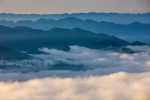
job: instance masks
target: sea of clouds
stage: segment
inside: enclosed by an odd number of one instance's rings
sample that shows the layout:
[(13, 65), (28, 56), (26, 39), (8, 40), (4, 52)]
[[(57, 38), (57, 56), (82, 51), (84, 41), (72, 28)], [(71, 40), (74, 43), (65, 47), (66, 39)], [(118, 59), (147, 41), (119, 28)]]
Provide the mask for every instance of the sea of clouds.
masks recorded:
[[(48, 53), (49, 54), (31, 55), (37, 59), (44, 59), (44, 62), (37, 63), (38, 66), (31, 66), (25, 65), (19, 69), (6, 69), (0, 70), (0, 100), (150, 100), (150, 47), (146, 46), (132, 46), (126, 47), (138, 51), (143, 51), (133, 54), (119, 53), (112, 51), (107, 51), (85, 48), (87, 47), (71, 46), (69, 51), (62, 51), (54, 49), (43, 48), (38, 50), (40, 50)], [(71, 70), (49, 70), (46, 66), (50, 65), (52, 66), (56, 64), (61, 61), (67, 64), (74, 65), (82, 65), (86, 70), (73, 71)], [(20, 61), (14, 62), (19, 64), (26, 61)], [(24, 73), (25, 68), (30, 70)], [(33, 70), (39, 69), (37, 72)]]

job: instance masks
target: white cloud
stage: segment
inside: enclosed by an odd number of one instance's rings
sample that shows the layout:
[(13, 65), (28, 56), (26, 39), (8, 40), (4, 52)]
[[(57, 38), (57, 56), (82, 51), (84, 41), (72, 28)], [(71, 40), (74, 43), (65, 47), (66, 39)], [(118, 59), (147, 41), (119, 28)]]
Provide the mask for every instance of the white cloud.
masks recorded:
[[(150, 57), (149, 53), (140, 53), (130, 54), (118, 53), (111, 51), (107, 51), (95, 50), (83, 47), (73, 46), (71, 46), (71, 50), (67, 52), (54, 49), (49, 49), (45, 48), (40, 50), (42, 50), (49, 53), (48, 55), (35, 55), (35, 57), (38, 57), (43, 59), (46, 60), (42, 62), (32, 61), (37, 63), (32, 65), (28, 64), (24, 64), (25, 61), (21, 62), (14, 62), (15, 64), (19, 64), (23, 63), (23, 64), (20, 69), (13, 69), (1, 70), (0, 73), (0, 81), (7, 81), (11, 80), (24, 81), (29, 80), (35, 78), (54, 77), (64, 77), (62, 78), (81, 76), (81, 77), (85, 76), (96, 76), (110, 74), (120, 72), (122, 72), (137, 73), (150, 71), (149, 63), (150, 59)], [(49, 66), (47, 66), (49, 62), (49, 65), (57, 64), (60, 60), (64, 62), (64, 63), (78, 65), (83, 65), (85, 69), (91, 69), (89, 70), (78, 71), (60, 70), (49, 70)], [(13, 63), (11, 62), (12, 63), (7, 63), (9, 64)]]
[(147, 61), (146, 64), (146, 66), (150, 67), (150, 61)]
[[(59, 51), (55, 49), (46, 49), (48, 48), (40, 49), (40, 50), (44, 51), (50, 54), (48, 55), (40, 55), (36, 56), (47, 60), (48, 61), (52, 62), (53, 61), (62, 61), (69, 64), (74, 64), (79, 65), (79, 64), (87, 66), (89, 68), (99, 68), (116, 67), (121, 67), (125, 66), (128, 67), (132, 67), (136, 66), (145, 67), (145, 62), (149, 61), (150, 60), (149, 51), (148, 53), (146, 52), (131, 54), (119, 53), (111, 51), (104, 51), (91, 49), (83, 47), (75, 46), (71, 46), (70, 49), (71, 47), (70, 51), (67, 52), (63, 51)], [(145, 49), (144, 50), (148, 51), (149, 48)], [(140, 47), (142, 51), (142, 49), (144, 47)]]
[(150, 72), (148, 72), (133, 74), (121, 72), (113, 74), (104, 76), (79, 77), (73, 78), (49, 78), (51, 77), (40, 79), (33, 79), (28, 81), (22, 82), (0, 82), (0, 91), (1, 97), (0, 95), (0, 100), (150, 100), (150, 84)]
[(133, 50), (146, 52), (150, 53), (150, 46), (127, 46), (127, 48), (129, 48)]
[[(141, 50), (148, 51), (146, 52), (131, 54), (118, 53), (111, 51), (107, 51), (95, 50), (83, 47), (71, 46), (71, 50), (67, 52), (54, 49), (50, 49), (44, 48), (40, 50), (50, 53), (47, 55), (33, 55), (36, 57), (42, 58), (46, 62), (38, 62), (37, 65), (32, 66), (28, 64), (21, 66), (21, 69), (10, 69), (0, 70), (0, 100), (150, 100), (150, 95), (149, 97), (150, 91), (150, 57), (148, 49), (142, 49), (142, 47), (137, 47)], [(91, 68), (92, 70), (75, 71), (63, 70), (49, 70), (44, 68), (49, 62), (51, 65), (55, 64), (60, 60), (66, 63), (70, 64), (83, 65), (87, 68)], [(20, 64), (27, 61), (17, 61), (15, 62), (5, 62), (8, 64), (14, 64), (12, 63)], [(24, 71), (31, 68), (26, 74)], [(40, 71), (36, 71), (36, 69), (40, 69)], [(3, 61), (1, 61), (0, 64), (3, 64)], [(36, 60), (32, 62), (37, 62)], [(44, 65), (39, 63), (44, 63)]]

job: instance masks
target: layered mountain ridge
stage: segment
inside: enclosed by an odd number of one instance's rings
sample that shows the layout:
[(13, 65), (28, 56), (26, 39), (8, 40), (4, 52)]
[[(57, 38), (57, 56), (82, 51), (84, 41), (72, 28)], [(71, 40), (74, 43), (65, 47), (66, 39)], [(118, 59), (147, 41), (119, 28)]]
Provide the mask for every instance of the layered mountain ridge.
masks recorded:
[(137, 22), (132, 22), (134, 23), (123, 25), (125, 24), (116, 24), (112, 22), (104, 22), (106, 21), (97, 22), (93, 20), (89, 19), (83, 20), (76, 18), (72, 17), (68, 17), (64, 19), (55, 20), (51, 19), (46, 19), (42, 18), (36, 21), (26, 20), (21, 20), (16, 22), (3, 20), (0, 21), (0, 25), (3, 25), (11, 27), (19, 26), (23, 26), (30, 27), (35, 29), (48, 30), (54, 28), (61, 28), (72, 29), (77, 27), (82, 29), (96, 33), (105, 33), (107, 34), (116, 36), (125, 40), (133, 42), (134, 41), (140, 41), (150, 43), (150, 41), (148, 37), (150, 36), (150, 24), (144, 24)]

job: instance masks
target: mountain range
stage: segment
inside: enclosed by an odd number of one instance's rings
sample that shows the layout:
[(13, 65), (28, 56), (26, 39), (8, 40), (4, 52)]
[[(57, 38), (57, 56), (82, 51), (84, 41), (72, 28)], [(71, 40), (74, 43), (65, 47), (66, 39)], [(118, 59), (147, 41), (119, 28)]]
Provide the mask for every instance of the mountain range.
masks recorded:
[(114, 36), (112, 36), (102, 33), (96, 33), (88, 31), (78, 28), (69, 29), (57, 28), (53, 28), (49, 30), (46, 31), (38, 29), (34, 29), (29, 27), (20, 26), (14, 27), (8, 27), (0, 25), (0, 59), (4, 59), (9, 60), (13, 59), (20, 60), (25, 59), (29, 59), (32, 57), (27, 54), (45, 54), (47, 53), (37, 50), (40, 48), (46, 47), (49, 48), (54, 48), (60, 50), (67, 51), (71, 50), (69, 46), (76, 45), (90, 48), (95, 49), (104, 49), (116, 48), (115, 50), (116, 52), (125, 53), (133, 53), (135, 52), (127, 48), (124, 47), (130, 45), (134, 46), (149, 45), (149, 44), (144, 43), (137, 41), (136, 41), (132, 43), (126, 41), (118, 38)]
[(68, 17), (75, 17), (83, 20), (87, 19), (91, 19), (97, 21), (104, 21), (118, 23), (123, 24), (127, 24), (135, 22), (146, 23), (150, 23), (149, 17), (150, 19), (150, 13), (139, 13), (135, 14), (127, 13), (110, 13), (98, 12), (100, 13), (95, 12), (92, 12), (88, 13), (74, 13), (70, 14), (66, 13), (62, 14), (21, 14), (5, 13), (1, 13), (0, 16), (0, 20), (4, 20), (2, 19), (9, 20), (17, 21), (20, 20), (30, 20), (34, 21), (39, 19), (42, 18), (51, 19), (49, 18), (57, 20), (60, 19)]
[[(72, 45), (76, 45), (88, 47), (92, 48), (93, 47), (93, 43), (98, 42), (101, 40), (108, 40), (105, 42), (112, 41), (110, 42), (115, 42), (121, 45), (125, 45), (129, 44), (127, 41), (120, 39), (114, 36), (110, 36), (106, 34), (100, 33), (95, 33), (78, 28), (71, 29), (55, 28), (45, 31), (37, 29), (33, 29), (28, 27), (18, 26), (13, 28), (0, 25), (0, 44), (2, 45), (11, 47), (17, 49), (23, 50), (39, 48), (43, 47), (56, 48), (60, 49), (62, 48), (66, 49), (65, 48)], [(108, 43), (107, 45), (109, 45)], [(100, 46), (99, 47), (100, 49)]]
[(113, 35), (128, 41), (132, 42), (137, 40), (140, 41), (150, 43), (150, 38), (149, 40), (150, 34), (150, 24), (144, 24), (137, 22), (136, 22), (129, 24), (123, 25), (125, 24), (116, 24), (112, 22), (107, 22), (103, 21), (99, 22), (89, 19), (83, 20), (77, 18), (71, 17), (66, 17), (68, 18), (58, 20), (48, 19), (46, 19), (42, 18), (36, 21), (26, 20), (21, 20), (16, 22), (3, 20), (0, 21), (0, 25), (3, 25), (11, 27), (20, 26), (25, 26), (30, 27), (35, 29), (48, 30), (54, 28), (61, 28), (72, 29), (77, 27), (82, 29), (90, 31), (96, 33), (107, 33), (105, 34)]

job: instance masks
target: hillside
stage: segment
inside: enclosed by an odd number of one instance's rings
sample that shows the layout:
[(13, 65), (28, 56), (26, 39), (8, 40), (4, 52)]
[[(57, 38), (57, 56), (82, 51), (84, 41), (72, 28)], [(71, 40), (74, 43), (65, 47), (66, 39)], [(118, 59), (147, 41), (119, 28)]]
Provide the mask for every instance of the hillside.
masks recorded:
[(17, 60), (30, 59), (31, 57), (30, 56), (26, 54), (15, 50), (7, 47), (1, 46), (0, 47), (0, 59), (7, 60)]
[[(50, 30), (46, 31), (38, 30), (40, 29), (35, 29), (24, 27), (19, 27), (9, 28), (11, 27), (0, 26), (0, 44), (8, 46), (6, 45), (8, 45), (13, 48), (22, 50), (26, 50), (39, 48), (43, 47), (56, 48), (60, 49), (65, 48), (68, 46), (75, 45), (83, 46), (87, 47), (91, 47), (91, 45), (94, 41), (95, 42), (102, 40), (108, 40), (114, 42), (115, 42), (121, 45), (125, 45), (129, 44), (128, 42), (118, 38), (114, 36), (110, 36), (106, 34), (100, 33), (97, 34), (92, 32), (88, 31), (78, 28), (71, 29), (54, 28)], [(11, 31), (7, 31), (9, 30), (11, 30)], [(6, 29), (8, 28), (8, 30)]]

